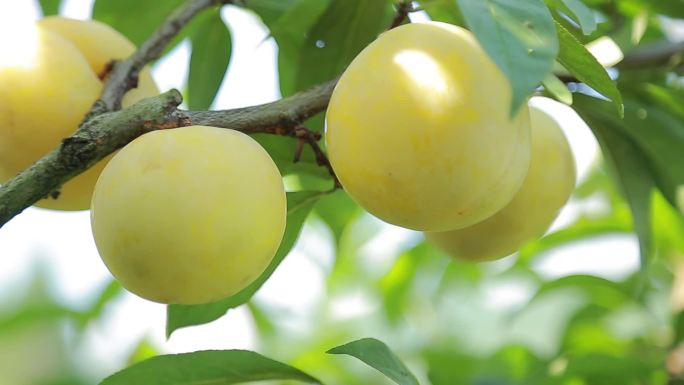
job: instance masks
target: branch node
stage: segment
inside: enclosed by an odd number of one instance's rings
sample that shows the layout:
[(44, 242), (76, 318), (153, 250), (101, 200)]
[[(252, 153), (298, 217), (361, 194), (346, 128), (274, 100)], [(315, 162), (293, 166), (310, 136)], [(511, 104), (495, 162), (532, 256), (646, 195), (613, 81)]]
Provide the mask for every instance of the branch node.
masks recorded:
[(109, 60), (111, 61), (107, 62), (102, 71), (97, 75), (100, 80), (104, 81), (109, 74), (114, 68), (117, 62), (117, 60)]
[[(304, 143), (304, 142), (308, 143), (315, 155), (316, 163), (320, 166), (325, 167), (334, 180), (334, 189), (340, 188), (341, 184), (338, 179), (327, 156), (318, 143), (321, 137), (321, 134), (313, 131), (300, 124), (294, 127), (294, 133), (297, 138), (299, 138), (299, 143)], [(300, 145), (298, 144), (295, 154), (295, 158), (298, 160), (301, 155)]]
[(408, 14), (413, 11), (413, 6), (411, 0), (401, 0), (395, 4), (395, 8), (396, 12), (391, 24), (386, 30), (390, 30), (401, 25), (408, 17)]

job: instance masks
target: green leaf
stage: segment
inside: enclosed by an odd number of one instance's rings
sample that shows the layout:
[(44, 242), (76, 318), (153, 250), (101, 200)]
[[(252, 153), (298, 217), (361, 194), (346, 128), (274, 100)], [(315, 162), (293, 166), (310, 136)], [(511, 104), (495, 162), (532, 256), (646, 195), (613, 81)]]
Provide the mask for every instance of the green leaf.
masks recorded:
[(456, 0), (468, 26), (473, 32), (484, 49), (511, 82), (512, 90), (512, 99), (511, 112), (513, 113), (525, 104), (526, 99), (550, 72), (558, 50), (558, 42), (552, 16), (542, 0), (513, 1), (507, 0)]
[(418, 2), (422, 9), (427, 13), (431, 20), (444, 22), (456, 25), (463, 26), (465, 22), (459, 8), (453, 0), (422, 0)]
[(652, 84), (640, 85), (638, 90), (625, 99), (626, 111), (624, 122), (624, 131), (640, 148), (650, 160), (657, 185), (673, 206), (677, 207), (677, 194), (684, 184), (684, 128), (684, 96), (678, 94), (670, 89)]
[(231, 53), (231, 36), (229, 30), (221, 18), (220, 13), (217, 9), (209, 15), (192, 33), (191, 39), (192, 51), (189, 68), (188, 81), (188, 105), (190, 109), (203, 110), (209, 109), (220, 87), (229, 64)]
[[(442, 262), (446, 263), (449, 261), (441, 255), (436, 255), (435, 248), (429, 246), (425, 241), (401, 254), (389, 270), (378, 282), (379, 290), (382, 294), (382, 304), (388, 321), (393, 324), (397, 324), (405, 320), (407, 309), (413, 296), (420, 295), (414, 291), (416, 287), (423, 289), (426, 287), (418, 282), (421, 273), (431, 278), (443, 273), (444, 269)], [(434, 269), (434, 260), (438, 260), (438, 267)]]
[(646, 262), (650, 260), (653, 247), (653, 238), (651, 224), (651, 191), (655, 183), (649, 167), (649, 162), (640, 149), (625, 133), (624, 121), (619, 119), (608, 111), (607, 103), (584, 95), (576, 95), (574, 106), (579, 115), (586, 121), (596, 136), (606, 159), (620, 188), (628, 203), (632, 212), (634, 228), (639, 240), (642, 267), (646, 267)]
[(614, 82), (607, 73), (605, 69), (587, 49), (569, 32), (561, 25), (556, 22), (556, 26), (560, 45), (560, 49), (558, 55), (558, 61), (579, 80), (603, 95), (613, 101), (621, 118), (624, 114), (624, 108), (621, 95)]
[(580, 0), (551, 0), (550, 3), (575, 21), (580, 27), (584, 35), (589, 35), (595, 31), (597, 27), (596, 19), (592, 10)]
[(103, 380), (99, 385), (196, 385), (200, 384), (213, 385), (226, 385), (265, 380), (295, 380), (303, 382), (320, 384), (320, 381), (301, 371), (288, 365), (272, 360), (252, 351), (238, 350), (217, 351), (201, 351), (190, 353), (157, 356), (138, 363)]
[(443, 341), (439, 343), (434, 343), (424, 354), (428, 368), (428, 376), (432, 385), (453, 385), (457, 384), (484, 385), (560, 385), (548, 379), (547, 369), (548, 363), (537, 358), (527, 347), (515, 345), (503, 346), (499, 351), (484, 357), (466, 349), (459, 351), (455, 344)]
[(301, 0), (250, 0), (246, 2), (246, 7), (255, 12), (262, 20), (267, 25), (271, 25), (276, 20), (296, 2)]
[(589, 300), (592, 305), (608, 309), (616, 309), (622, 306), (626, 303), (638, 301), (625, 285), (603, 278), (595, 276), (582, 274), (576, 274), (562, 277), (552, 281), (548, 281), (539, 287), (530, 302), (537, 300), (546, 294), (556, 290), (567, 289), (581, 290), (588, 296)]
[(320, 197), (326, 193), (318, 192), (304, 191), (306, 192), (293, 192), (287, 194), (288, 206), (287, 223), (283, 239), (273, 259), (261, 276), (243, 290), (234, 295), (219, 301), (200, 305), (168, 305), (167, 310), (167, 337), (179, 328), (207, 323), (219, 318), (229, 310), (245, 303), (252, 297), (273, 273), (294, 246), (306, 218), (313, 207)]
[(552, 97), (561, 102), (567, 105), (572, 105), (572, 93), (568, 89), (566, 85), (557, 77), (551, 73), (544, 79), (542, 83), (545, 89)]
[(93, 304), (85, 311), (79, 314), (78, 321), (78, 326), (82, 328), (87, 326), (88, 322), (101, 316), (107, 305), (115, 298), (123, 292), (123, 288), (117, 280), (112, 279), (103, 289), (98, 296)]
[(618, 216), (610, 216), (601, 218), (580, 218), (577, 222), (570, 226), (556, 231), (549, 234), (540, 239), (531, 242), (525, 245), (519, 250), (518, 263), (528, 263), (536, 257), (556, 248), (562, 247), (570, 243), (606, 235), (630, 233), (632, 229), (631, 223)]
[(370, 338), (365, 338), (353, 342), (330, 349), (327, 353), (332, 354), (345, 354), (355, 357), (379, 371), (399, 385), (420, 385), (415, 377), (394, 353), (382, 342), (376, 339)]
[(393, 12), (390, 2), (378, 0), (333, 0), (307, 34), (307, 38), (300, 50), (295, 81), (295, 90), (301, 90), (324, 81), (332, 79), (341, 74), (360, 51), (371, 42), (389, 25)]
[(364, 212), (349, 196), (346, 192), (340, 189), (333, 194), (323, 197), (316, 205), (314, 211), (328, 226), (332, 232), (336, 242), (338, 244), (344, 231), (350, 223)]
[(319, 166), (312, 151), (306, 145), (299, 162), (293, 162), (294, 156), (298, 142), (297, 138), (279, 136), (267, 134), (257, 134), (252, 136), (269, 154), (278, 167), (281, 175), (304, 174), (326, 179), (331, 180), (331, 177), (325, 167)]
[(680, 344), (684, 339), (684, 311), (679, 311), (674, 315), (672, 328), (673, 327), (674, 336), (670, 345), (673, 349)]
[(671, 0), (669, 1), (664, 1), (650, 2), (646, 5), (651, 6), (653, 11), (659, 14), (665, 15), (670, 17), (679, 19), (684, 18), (684, 2), (681, 0)]
[(281, 94), (285, 96), (291, 95), (297, 91), (296, 79), (299, 68), (299, 62), (302, 48), (307, 40), (309, 31), (317, 21), (330, 4), (330, 0), (295, 0), (287, 10), (281, 14), (279, 18), (269, 25), (270, 32), (278, 44), (278, 69)]
[(147, 2), (136, 0), (96, 0), (93, 7), (93, 19), (101, 21), (108, 24), (120, 32), (133, 42), (136, 46), (140, 46), (164, 20), (170, 13), (184, 2), (184, 0), (168, 0), (156, 2)]
[(61, 6), (61, 0), (39, 0), (39, 2), (42, 12), (44, 16), (57, 15), (59, 14), (60, 4)]
[(584, 379), (586, 384), (635, 384), (658, 383), (649, 381), (650, 374), (657, 368), (652, 361), (655, 360), (642, 357), (642, 355), (650, 357), (645, 351), (643, 354), (623, 355), (613, 354), (591, 353), (577, 357), (571, 357), (568, 362), (564, 375), (570, 378), (580, 378)]

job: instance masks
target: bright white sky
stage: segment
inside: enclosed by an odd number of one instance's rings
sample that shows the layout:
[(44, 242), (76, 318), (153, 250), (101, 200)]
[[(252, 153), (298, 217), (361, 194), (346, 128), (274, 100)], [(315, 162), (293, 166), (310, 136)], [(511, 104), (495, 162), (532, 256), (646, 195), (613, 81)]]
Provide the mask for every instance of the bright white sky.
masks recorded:
[[(37, 266), (46, 266), (55, 295), (60, 301), (74, 308), (84, 307), (111, 277), (98, 256), (90, 232), (88, 212), (69, 213), (30, 208), (0, 229), (0, 313), (16, 302), (16, 298)], [(143, 336), (147, 336), (166, 351), (177, 352), (205, 349), (254, 348), (256, 341), (247, 310), (239, 309), (209, 325), (177, 331), (168, 343), (164, 338), (165, 307), (127, 294), (109, 308), (105, 322), (89, 327), (85, 341), (78, 349), (83, 368), (96, 375), (104, 370), (110, 372), (119, 369), (120, 362)], [(264, 40), (269, 34), (252, 14), (228, 5), (221, 13), (233, 32), (233, 53), (229, 71), (215, 103), (215, 108), (232, 108), (268, 102), (278, 98), (277, 77), (275, 69), (277, 48), (272, 39)], [(297, 320), (322, 295), (326, 271), (331, 265), (333, 256), (327, 231), (320, 226), (309, 225), (295, 250), (258, 294), (260, 300), (278, 307), (290, 309)], [(579, 272), (589, 272), (611, 277), (620, 277), (634, 270), (638, 263), (636, 242), (632, 236), (617, 236), (588, 242), (558, 251), (537, 266), (538, 270), (550, 277)], [(597, 145), (588, 128), (569, 108), (547, 99), (536, 99), (532, 101), (556, 114), (567, 134), (577, 159), (580, 179), (585, 175), (596, 156)], [(382, 267), (392, 262), (396, 249), (408, 239), (418, 237), (414, 232), (386, 225), (384, 231), (364, 248), (364, 252)], [(182, 87), (187, 74), (188, 44), (181, 44), (172, 54), (153, 69), (154, 77), (162, 90)], [(4, 27), (16, 32), (16, 26), (30, 22), (40, 15), (33, 1), (0, 0), (0, 35), (18, 39), (22, 37), (1, 31)], [(61, 12), (64, 16), (85, 19), (89, 17), (92, 0), (65, 0)], [(564, 210), (554, 227), (562, 226), (582, 211), (594, 210), (601, 205), (599, 201), (582, 206), (572, 203)], [(490, 298), (493, 303), (515, 300), (528, 294), (503, 288), (491, 288)], [(351, 301), (338, 309), (341, 314), (365, 311), (363, 303)], [(413, 15), (417, 19), (423, 19), (423, 15)]]

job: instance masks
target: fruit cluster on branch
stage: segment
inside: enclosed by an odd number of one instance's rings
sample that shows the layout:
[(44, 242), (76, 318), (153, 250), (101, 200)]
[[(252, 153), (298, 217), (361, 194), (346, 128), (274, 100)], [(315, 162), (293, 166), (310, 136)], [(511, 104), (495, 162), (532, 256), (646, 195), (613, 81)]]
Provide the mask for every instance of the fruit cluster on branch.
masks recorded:
[[(19, 174), (0, 185), (0, 227), (26, 208), (44, 198), (58, 197), (60, 188), (66, 183), (141, 134), (154, 130), (193, 125), (204, 125), (227, 128), (248, 133), (270, 133), (280, 135), (295, 136), (294, 128), (309, 117), (325, 110), (336, 81), (331, 81), (275, 102), (257, 106), (219, 111), (184, 111), (177, 108), (183, 100), (180, 93), (174, 90), (142, 101), (123, 110), (118, 110), (124, 94), (138, 83), (138, 76), (144, 65), (158, 57), (172, 38), (200, 11), (217, 3), (213, 0), (190, 0), (176, 10), (156, 32), (127, 59), (114, 62), (105, 79), (101, 96), (92, 107), (75, 132), (29, 167), (22, 170), (14, 170)], [(98, 173), (94, 173), (93, 183)]]

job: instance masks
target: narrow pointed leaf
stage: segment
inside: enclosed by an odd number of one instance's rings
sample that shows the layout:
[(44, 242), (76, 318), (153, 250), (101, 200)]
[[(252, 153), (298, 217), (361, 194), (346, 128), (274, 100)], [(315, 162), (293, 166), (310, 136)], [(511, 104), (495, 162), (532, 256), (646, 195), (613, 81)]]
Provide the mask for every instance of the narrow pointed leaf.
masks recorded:
[(363, 362), (379, 371), (399, 385), (419, 385), (417, 379), (393, 352), (382, 342), (376, 339), (370, 338), (365, 338), (336, 347), (328, 351), (329, 354), (346, 354), (357, 358)]
[(634, 229), (639, 239), (642, 268), (646, 267), (646, 262), (650, 261), (653, 248), (653, 238), (651, 222), (651, 193), (655, 183), (650, 167), (650, 162), (635, 142), (625, 134), (622, 120), (607, 111), (607, 103), (584, 95), (576, 95), (574, 106), (579, 115), (586, 121), (596, 136), (606, 159), (621, 190), (631, 209)]
[(558, 62), (561, 64), (580, 81), (586, 84), (602, 95), (612, 100), (621, 118), (624, 114), (624, 108), (621, 95), (614, 81), (611, 79), (606, 70), (586, 48), (569, 32), (561, 25), (556, 22), (556, 26), (560, 45), (560, 49), (558, 55)]
[(215, 350), (169, 355), (156, 356), (133, 365), (103, 380), (100, 385), (209, 385), (227, 385), (266, 380), (294, 380), (303, 382), (320, 384), (320, 381), (301, 371), (288, 365), (273, 360), (251, 351), (241, 350)]
[(209, 109), (221, 85), (229, 64), (231, 53), (231, 36), (229, 30), (221, 18), (220, 12), (214, 11), (206, 16), (200, 25), (198, 24), (191, 37), (192, 51), (189, 68), (188, 81), (188, 105), (190, 109), (203, 110)]

